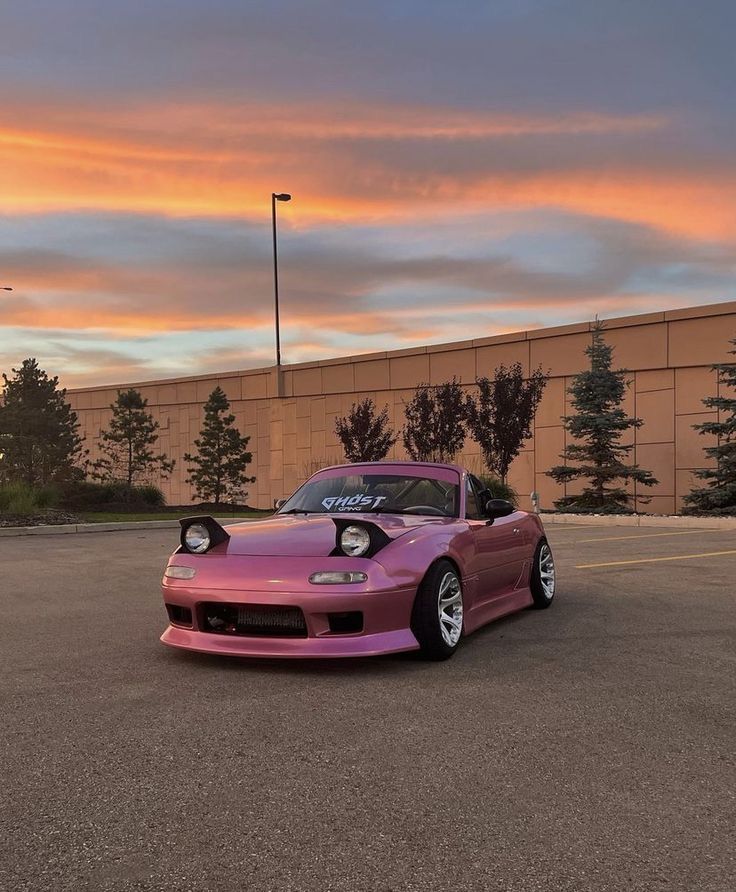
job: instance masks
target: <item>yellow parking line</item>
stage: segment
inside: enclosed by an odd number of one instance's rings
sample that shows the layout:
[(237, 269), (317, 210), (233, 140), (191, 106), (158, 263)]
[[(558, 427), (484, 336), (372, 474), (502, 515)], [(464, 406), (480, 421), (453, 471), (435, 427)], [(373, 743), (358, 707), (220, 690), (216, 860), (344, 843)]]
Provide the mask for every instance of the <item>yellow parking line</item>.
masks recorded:
[(698, 558), (736, 554), (736, 550), (731, 550), (727, 551), (722, 551), (696, 554), (629, 560), (579, 565), (575, 565), (575, 569), (594, 568), (656, 562), (685, 560)]
[(578, 540), (578, 543), (610, 541), (617, 541), (629, 539), (638, 539), (658, 537), (685, 535), (692, 535), (700, 533), (710, 533), (727, 532), (726, 530), (718, 529), (695, 529), (691, 530), (663, 533), (619, 536), (613, 537), (601, 537), (588, 539)]

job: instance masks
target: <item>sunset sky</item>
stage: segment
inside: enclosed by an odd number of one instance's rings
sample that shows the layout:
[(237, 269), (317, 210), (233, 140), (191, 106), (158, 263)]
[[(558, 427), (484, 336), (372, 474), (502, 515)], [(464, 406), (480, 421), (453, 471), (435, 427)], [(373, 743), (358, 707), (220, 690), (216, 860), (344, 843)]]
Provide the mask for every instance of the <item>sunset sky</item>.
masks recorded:
[(513, 330), (736, 299), (736, 3), (710, 0), (558, 0), (303, 2), (229, 0), (23, 0), (0, 10), (0, 284), (15, 288), (0, 294), (0, 371), (34, 355), (67, 386), (126, 382), (270, 364), (274, 355), (270, 192), (293, 192), (293, 202), (279, 205), (283, 356), (285, 363), (467, 338)]

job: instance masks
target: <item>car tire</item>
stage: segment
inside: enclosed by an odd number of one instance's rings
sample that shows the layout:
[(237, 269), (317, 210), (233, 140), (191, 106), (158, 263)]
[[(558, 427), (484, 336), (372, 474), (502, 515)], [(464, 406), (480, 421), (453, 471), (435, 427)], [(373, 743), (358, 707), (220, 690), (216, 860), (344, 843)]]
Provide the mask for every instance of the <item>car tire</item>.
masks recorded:
[(462, 580), (457, 570), (448, 560), (441, 560), (432, 565), (419, 586), (412, 613), (411, 628), (420, 646), (421, 655), (426, 659), (438, 661), (447, 659), (455, 653), (462, 637), (463, 611)]
[(555, 591), (555, 574), (554, 559), (548, 541), (543, 537), (539, 541), (535, 550), (530, 578), (530, 589), (533, 600), (532, 606), (536, 609), (547, 609), (553, 602)]

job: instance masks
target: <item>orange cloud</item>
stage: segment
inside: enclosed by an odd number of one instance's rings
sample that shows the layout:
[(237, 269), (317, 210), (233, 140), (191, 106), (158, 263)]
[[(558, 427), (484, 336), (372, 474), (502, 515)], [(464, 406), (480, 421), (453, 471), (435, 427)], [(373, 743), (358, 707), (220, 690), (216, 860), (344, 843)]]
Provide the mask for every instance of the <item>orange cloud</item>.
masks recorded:
[[(440, 108), (315, 106), (153, 106), (72, 111), (31, 107), (22, 116), (26, 126), (17, 127), (18, 109), (10, 109), (0, 121), (0, 193), (5, 211), (42, 212), (75, 209), (161, 213), (171, 215), (266, 216), (270, 191), (288, 187), (297, 199), (285, 213), (296, 227), (323, 220), (374, 221), (416, 217), (420, 205), (422, 214), (547, 207), (644, 223), (671, 232), (698, 238), (731, 238), (736, 224), (736, 169), (696, 168), (684, 160), (635, 157), (597, 161), (579, 141), (594, 139), (592, 151), (603, 140), (627, 140), (636, 146), (667, 129), (669, 121), (658, 115), (611, 116), (596, 114), (512, 117)], [(538, 147), (534, 165), (515, 169), (512, 163), (494, 169), (497, 150), (515, 145)], [(565, 163), (549, 164), (545, 147), (548, 139), (565, 146)], [(457, 152), (465, 146), (473, 164), (448, 163), (442, 149)], [(400, 166), (385, 157), (387, 148), (403, 152)]]

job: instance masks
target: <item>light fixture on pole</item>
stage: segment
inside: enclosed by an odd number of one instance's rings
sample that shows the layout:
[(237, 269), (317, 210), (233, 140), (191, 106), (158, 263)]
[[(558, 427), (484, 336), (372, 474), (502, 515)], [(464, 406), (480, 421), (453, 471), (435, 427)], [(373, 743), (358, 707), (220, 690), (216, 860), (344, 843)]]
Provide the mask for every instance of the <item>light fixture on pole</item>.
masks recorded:
[(13, 291), (13, 288), (10, 286), (0, 286), (0, 290), (9, 291)]
[(291, 200), (291, 195), (287, 193), (272, 193), (272, 218), (273, 240), (274, 280), (275, 314), (276, 350), (276, 363), (279, 368), (281, 363), (280, 333), (279, 310), (278, 271), (277, 252), (277, 235), (276, 212), (276, 201), (287, 201)]

